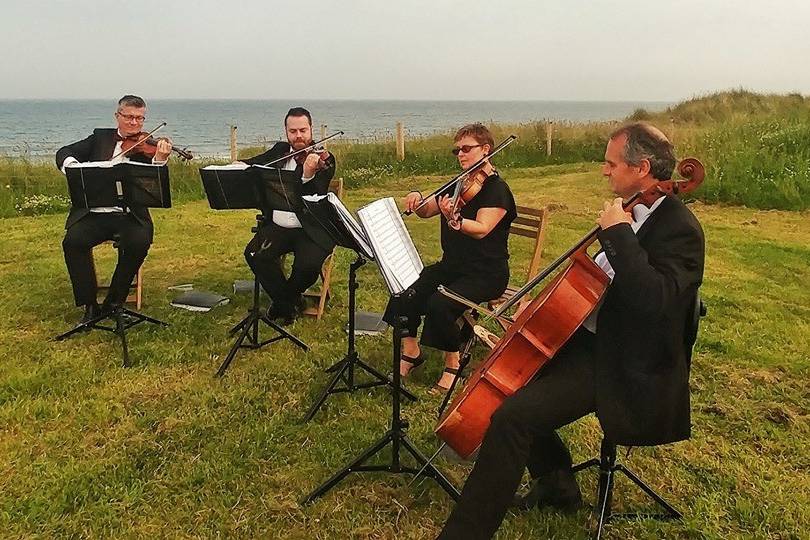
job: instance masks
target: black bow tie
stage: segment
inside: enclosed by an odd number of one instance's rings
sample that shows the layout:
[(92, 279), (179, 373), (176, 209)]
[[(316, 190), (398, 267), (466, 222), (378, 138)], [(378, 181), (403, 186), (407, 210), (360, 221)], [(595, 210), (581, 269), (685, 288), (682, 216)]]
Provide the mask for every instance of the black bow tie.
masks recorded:
[(116, 131), (114, 134), (114, 141), (117, 142), (121, 142), (125, 140), (132, 140), (137, 141), (140, 135), (141, 134), (137, 134), (129, 136), (124, 137), (122, 136)]

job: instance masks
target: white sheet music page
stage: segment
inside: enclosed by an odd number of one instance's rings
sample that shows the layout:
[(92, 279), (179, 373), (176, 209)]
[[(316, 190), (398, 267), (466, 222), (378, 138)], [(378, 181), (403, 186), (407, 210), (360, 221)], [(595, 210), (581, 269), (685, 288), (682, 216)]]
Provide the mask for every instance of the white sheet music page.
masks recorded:
[(375, 201), (359, 209), (357, 213), (361, 224), (374, 250), (376, 260), (391, 293), (398, 294), (410, 287), (418, 278), (424, 268), (418, 253), (402, 220), (393, 198), (389, 197)]

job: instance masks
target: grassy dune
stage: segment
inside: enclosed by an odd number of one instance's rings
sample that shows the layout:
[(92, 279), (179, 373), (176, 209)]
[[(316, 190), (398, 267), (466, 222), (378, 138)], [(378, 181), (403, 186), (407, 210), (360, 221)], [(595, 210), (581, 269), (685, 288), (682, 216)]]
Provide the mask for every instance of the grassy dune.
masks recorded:
[[(253, 212), (213, 212), (201, 200), (156, 212), (156, 239), (146, 263), (146, 312), (172, 323), (168, 329), (136, 328), (129, 334), (135, 368), (120, 369), (118, 348), (112, 337), (95, 333), (56, 343), (48, 339), (77, 321), (60, 249), (64, 215), (8, 218), (0, 245), (0, 339), (0, 537), (95, 537), (384, 538), (417, 539), (434, 537), (450, 510), (450, 500), (430, 480), (408, 488), (408, 479), (372, 474), (354, 475), (310, 507), (301, 508), (296, 501), (385, 431), (390, 403), (383, 389), (332, 397), (312, 423), (300, 424), (301, 417), (327, 378), (320, 370), (341, 357), (345, 349), (346, 278), (350, 254), (338, 250), (334, 296), (323, 321), (301, 320), (291, 328), (313, 347), (306, 355), (286, 343), (274, 344), (259, 352), (241, 352), (223, 381), (212, 378), (230, 343), (225, 331), (243, 315), (250, 298), (231, 294), (232, 303), (202, 315), (171, 308), (169, 285), (192, 282), (199, 288), (228, 294), (233, 280), (250, 277), (240, 252), (247, 241)], [(810, 216), (805, 212), (768, 211), (695, 203), (691, 206), (707, 232), (707, 264), (703, 296), (709, 307), (696, 348), (692, 377), (693, 438), (687, 442), (651, 449), (635, 449), (628, 463), (686, 514), (683, 523), (637, 522), (611, 524), (608, 538), (806, 538), (810, 525), (810, 416), (808, 388), (810, 340)], [(588, 229), (607, 192), (594, 164), (580, 163), (536, 168), (503, 168), (520, 204), (552, 207), (544, 260), (549, 261)], [(427, 368), (406, 383), (421, 399), (404, 407), (412, 439), (427, 453), (437, 447), (432, 431), (438, 399), (426, 393), (441, 371), (439, 354), (431, 355)], [(507, 516), (500, 538), (584, 538), (585, 512), (570, 516), (538, 511)], [(415, 176), (347, 191), (350, 208), (383, 196), (404, 194), (410, 187), (438, 185), (440, 177)], [(592, 417), (564, 430), (577, 460), (596, 454), (601, 431)], [(360, 271), (359, 309), (381, 311), (387, 298), (381, 278), (371, 263)], [(390, 370), (390, 336), (358, 338), (360, 357), (382, 370)], [(406, 222), (424, 262), (438, 257), (436, 221)], [(512, 244), (514, 281), (521, 280), (530, 246), (519, 238)], [(631, 509), (647, 502), (624, 482), (618, 488), (616, 505)], [(438, 465), (460, 486), (469, 468), (439, 460)], [(99, 248), (99, 268), (112, 267), (112, 249)], [(592, 498), (594, 476), (582, 477), (584, 492)]]

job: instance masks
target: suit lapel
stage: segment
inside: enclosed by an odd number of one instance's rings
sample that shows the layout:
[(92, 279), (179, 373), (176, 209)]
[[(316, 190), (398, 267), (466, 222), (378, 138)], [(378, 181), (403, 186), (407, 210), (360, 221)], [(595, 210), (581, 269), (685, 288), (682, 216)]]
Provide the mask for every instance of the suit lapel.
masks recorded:
[(102, 130), (98, 130), (96, 134), (98, 139), (97, 144), (97, 160), (108, 160), (112, 158), (116, 143), (114, 136), (116, 129), (104, 129)]

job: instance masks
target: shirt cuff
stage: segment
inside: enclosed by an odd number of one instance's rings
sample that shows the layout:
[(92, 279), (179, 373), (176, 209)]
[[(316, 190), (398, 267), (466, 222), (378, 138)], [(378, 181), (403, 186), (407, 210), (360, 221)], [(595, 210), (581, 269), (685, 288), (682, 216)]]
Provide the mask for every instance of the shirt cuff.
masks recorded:
[(65, 170), (67, 166), (73, 163), (80, 163), (77, 159), (72, 156), (68, 156), (63, 162), (61, 168), (62, 173), (65, 174)]
[(168, 160), (157, 160), (157, 159), (153, 157), (152, 162), (152, 164), (158, 165), (162, 165), (160, 166), (167, 164)]
[(310, 181), (314, 178), (314, 175), (310, 177), (302, 177), (302, 183), (306, 183)]

